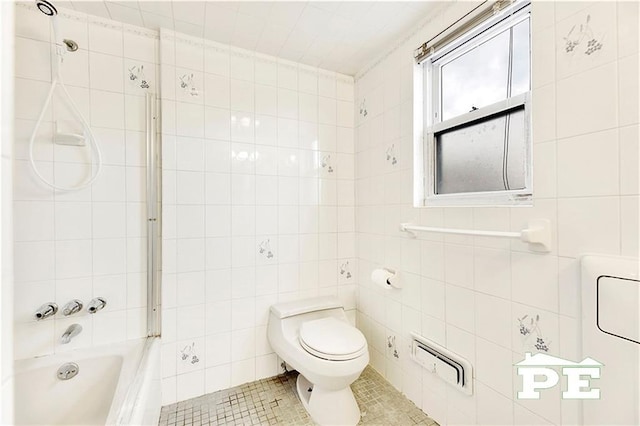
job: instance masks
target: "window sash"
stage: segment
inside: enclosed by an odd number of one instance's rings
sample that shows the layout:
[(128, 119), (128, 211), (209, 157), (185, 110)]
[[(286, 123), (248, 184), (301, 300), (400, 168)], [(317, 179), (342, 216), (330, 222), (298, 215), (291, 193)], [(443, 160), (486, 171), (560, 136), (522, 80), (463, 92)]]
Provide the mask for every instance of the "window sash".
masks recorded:
[[(518, 163), (518, 159), (527, 160), (526, 151), (526, 146), (528, 139), (524, 133), (526, 125), (526, 112), (524, 106), (507, 110), (476, 121), (469, 122), (434, 134), (434, 194), (440, 195), (451, 194), (473, 194), (481, 192), (491, 192), (500, 193), (511, 190), (526, 190), (526, 167), (520, 170), (510, 167), (511, 162), (516, 160), (515, 167)], [(504, 134), (505, 128), (498, 126), (496, 134), (500, 135), (498, 139), (487, 135), (478, 146), (467, 145), (468, 139), (456, 141), (447, 140), (447, 136), (453, 135), (454, 140), (456, 132), (464, 132), (490, 122), (503, 121), (505, 127), (510, 120), (514, 125), (514, 129), (522, 125), (522, 132)], [(452, 166), (460, 161), (467, 163), (476, 154), (481, 156), (488, 151), (493, 151), (497, 149), (501, 151), (501, 155), (490, 154), (478, 163), (474, 161), (464, 171)], [(460, 149), (458, 143), (468, 147), (469, 151), (455, 153), (452, 157), (450, 150), (456, 151)], [(459, 182), (458, 178), (466, 176), (472, 180), (467, 182)], [(501, 186), (487, 189), (495, 184), (499, 174)], [(518, 155), (518, 146), (523, 147), (522, 156)], [(512, 173), (514, 180), (508, 179)], [(509, 187), (513, 181), (515, 187)], [(450, 179), (456, 179), (455, 183)], [(470, 158), (465, 156), (471, 154)], [(493, 164), (488, 166), (488, 162)]]
[[(426, 87), (429, 92), (434, 95), (430, 97), (432, 102), (428, 107), (428, 124), (433, 125), (441, 121), (442, 109), (442, 95), (441, 68), (451, 62), (466, 54), (504, 31), (509, 29), (530, 18), (530, 6), (528, 5), (517, 11), (515, 16), (501, 17), (501, 20), (491, 20), (487, 22), (479, 28), (466, 36), (439, 51), (436, 51), (428, 60), (423, 63)], [(529, 23), (530, 32), (531, 27)]]
[(490, 116), (495, 115), (522, 107), (529, 102), (530, 96), (530, 92), (526, 92), (506, 99), (464, 114), (457, 116), (445, 121), (438, 122), (427, 128), (427, 134), (438, 134), (443, 133), (447, 130), (477, 121)]
[[(425, 141), (422, 161), (429, 173), (424, 173), (422, 205), (438, 206), (443, 205), (449, 206), (458, 205), (468, 206), (473, 205), (484, 206), (488, 204), (499, 205), (508, 205), (528, 203), (532, 195), (532, 180), (531, 129), (530, 93), (524, 93), (505, 100), (451, 119), (429, 128), (424, 135)], [(525, 185), (524, 189), (452, 193), (448, 194), (437, 194), (436, 189), (437, 180), (436, 136), (451, 130), (473, 124), (489, 116), (499, 116), (524, 107), (525, 115), (524, 119), (525, 127), (526, 148), (525, 159), (527, 166), (525, 170)]]

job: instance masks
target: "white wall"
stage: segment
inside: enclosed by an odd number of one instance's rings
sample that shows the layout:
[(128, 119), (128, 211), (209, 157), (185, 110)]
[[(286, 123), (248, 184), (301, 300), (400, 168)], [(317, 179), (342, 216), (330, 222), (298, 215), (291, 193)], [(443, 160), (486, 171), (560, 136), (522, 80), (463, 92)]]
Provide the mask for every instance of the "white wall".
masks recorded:
[[(538, 316), (541, 335), (552, 354), (576, 360), (581, 356), (576, 343), (578, 310), (579, 254), (589, 252), (638, 257), (638, 4), (629, 2), (572, 3), (534, 2), (532, 12), (534, 207), (524, 208), (435, 208), (417, 209), (412, 207), (412, 50), (464, 14), (474, 4), (456, 3), (356, 81), (356, 219), (359, 263), (358, 324), (368, 338), (374, 368), (441, 424), (576, 424), (576, 405), (561, 403), (560, 388), (547, 391), (540, 402), (517, 401), (515, 395), (521, 384), (512, 364), (524, 358), (524, 351), (536, 351), (531, 341), (520, 334), (518, 319), (528, 315), (527, 321)], [(419, 369), (407, 356), (408, 332), (417, 331), (469, 359), (475, 367), (475, 393), (469, 398)], [(529, 218), (550, 218), (554, 235), (551, 254), (535, 254), (521, 243), (486, 238), (424, 234), (413, 240), (397, 230), (401, 221), (433, 226), (516, 231), (524, 228)], [(602, 49), (586, 56), (584, 43), (572, 54), (567, 53), (564, 39), (573, 27), (585, 24), (589, 15), (593, 36), (602, 42)], [(399, 267), (405, 288), (385, 292), (372, 286), (368, 277), (376, 265)], [(397, 336), (399, 359), (387, 347), (387, 336)], [(394, 145), (398, 164), (387, 161), (387, 150)], [(359, 106), (366, 97), (367, 116), (360, 115)]]
[[(91, 188), (70, 193), (55, 192), (38, 181), (29, 164), (27, 147), (29, 138), (49, 88), (52, 76), (50, 21), (32, 5), (18, 4), (16, 8), (15, 121), (14, 201), (15, 273), (15, 359), (28, 358), (76, 348), (103, 344), (146, 336), (146, 267), (144, 101), (145, 90), (129, 77), (129, 68), (143, 66), (151, 91), (156, 91), (157, 33), (143, 29), (60, 9), (60, 37), (74, 39), (81, 49), (64, 57), (63, 76), (71, 95), (91, 125), (101, 147), (104, 161), (102, 174)], [(90, 171), (88, 149), (55, 145), (51, 141), (54, 120), (65, 126), (69, 113), (57, 94), (47, 115), (35, 148), (35, 158), (42, 174), (59, 185), (75, 185), (83, 180)], [(75, 297), (86, 303), (96, 296), (106, 297), (107, 307), (93, 316), (85, 311), (69, 317), (62, 316), (62, 306)], [(33, 313), (43, 302), (55, 301), (61, 308), (54, 318), (38, 322), (33, 320)], [(59, 340), (65, 329), (72, 323), (81, 323), (84, 331), (67, 345), (61, 345)], [(83, 131), (74, 120), (71, 132)]]
[[(165, 404), (277, 374), (280, 366), (265, 337), (269, 306), (275, 302), (324, 294), (338, 294), (355, 321), (355, 279), (357, 268), (355, 260), (353, 154), (353, 78), (251, 52), (163, 31), (161, 35), (163, 158), (163, 396)], [(194, 75), (186, 90), (180, 87), (181, 77)], [(348, 263), (348, 272), (341, 273), (341, 265)]]
[(13, 40), (14, 7), (12, 2), (5, 2), (0, 5), (0, 22), (3, 29), (0, 33), (0, 48), (3, 53), (0, 57), (0, 90), (2, 97), (0, 104), (0, 136), (1, 140), (0, 185), (1, 220), (0, 225), (0, 354), (0, 424), (13, 424), (13, 283), (13, 244), (12, 201), (13, 111)]

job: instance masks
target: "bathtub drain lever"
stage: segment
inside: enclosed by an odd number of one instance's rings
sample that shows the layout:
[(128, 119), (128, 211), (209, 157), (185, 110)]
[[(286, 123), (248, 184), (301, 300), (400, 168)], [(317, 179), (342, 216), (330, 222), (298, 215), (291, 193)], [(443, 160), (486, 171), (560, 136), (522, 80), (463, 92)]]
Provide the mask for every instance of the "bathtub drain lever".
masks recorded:
[(79, 368), (78, 364), (71, 362), (62, 365), (57, 371), (57, 376), (59, 380), (67, 380), (71, 379), (76, 376), (79, 372)]

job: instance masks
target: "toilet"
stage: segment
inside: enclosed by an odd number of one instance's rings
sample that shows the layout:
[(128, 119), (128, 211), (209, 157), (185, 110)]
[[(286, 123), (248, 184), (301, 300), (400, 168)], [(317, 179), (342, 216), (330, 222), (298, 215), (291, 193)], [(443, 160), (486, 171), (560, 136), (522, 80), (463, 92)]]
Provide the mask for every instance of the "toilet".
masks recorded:
[(356, 328), (349, 323), (342, 305), (336, 297), (318, 297), (271, 305), (267, 333), (268, 339), (276, 354), (300, 373), (297, 380), (297, 391), (303, 405), (314, 421), (320, 425), (356, 425), (360, 419), (360, 411), (352, 392), (350, 386), (360, 375), (369, 362), (368, 346), (364, 335)]

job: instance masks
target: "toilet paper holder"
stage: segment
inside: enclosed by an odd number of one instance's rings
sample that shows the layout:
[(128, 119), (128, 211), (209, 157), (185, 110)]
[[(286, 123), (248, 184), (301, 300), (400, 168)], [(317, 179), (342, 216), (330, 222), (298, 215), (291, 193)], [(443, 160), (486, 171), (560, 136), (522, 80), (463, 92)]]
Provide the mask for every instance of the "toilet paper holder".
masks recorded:
[(398, 271), (395, 269), (387, 267), (382, 268), (374, 269), (371, 275), (371, 279), (374, 284), (381, 286), (388, 289), (393, 288), (399, 289), (402, 288), (401, 282), (398, 275)]

